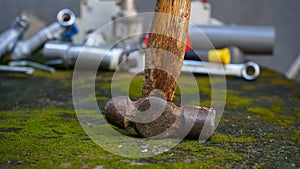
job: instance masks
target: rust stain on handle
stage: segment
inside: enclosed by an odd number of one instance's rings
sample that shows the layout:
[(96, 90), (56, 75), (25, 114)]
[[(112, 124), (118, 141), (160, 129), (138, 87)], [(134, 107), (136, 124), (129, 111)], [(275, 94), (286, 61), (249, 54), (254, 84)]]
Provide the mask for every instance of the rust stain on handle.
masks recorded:
[(187, 38), (190, 14), (190, 10), (191, 0), (158, 0), (156, 4), (155, 13), (151, 27), (149, 41), (148, 45), (148, 49), (146, 53), (146, 57), (144, 83), (142, 92), (144, 97), (151, 95), (151, 92), (156, 89), (160, 90), (165, 96), (168, 101), (172, 101), (175, 91), (177, 85), (177, 81), (180, 74), (185, 51), (186, 42)]

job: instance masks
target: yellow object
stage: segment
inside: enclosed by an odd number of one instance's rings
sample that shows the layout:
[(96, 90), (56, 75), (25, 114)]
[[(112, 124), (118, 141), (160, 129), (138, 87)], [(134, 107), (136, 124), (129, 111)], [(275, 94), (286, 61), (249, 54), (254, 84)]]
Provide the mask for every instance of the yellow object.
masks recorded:
[(231, 59), (230, 49), (229, 48), (225, 48), (223, 49), (213, 50), (209, 50), (208, 55), (208, 61), (211, 62), (226, 64), (229, 64), (231, 60)]

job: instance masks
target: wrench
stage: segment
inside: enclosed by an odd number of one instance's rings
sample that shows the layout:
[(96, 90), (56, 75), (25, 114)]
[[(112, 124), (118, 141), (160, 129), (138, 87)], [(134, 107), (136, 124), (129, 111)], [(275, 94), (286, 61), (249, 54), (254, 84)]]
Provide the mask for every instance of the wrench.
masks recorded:
[(246, 80), (250, 81), (255, 79), (259, 76), (260, 72), (260, 67), (255, 63), (250, 61), (243, 64), (230, 64), (224, 65), (216, 63), (206, 62), (187, 60), (186, 59), (183, 63), (182, 72), (202, 73), (207, 74), (216, 75), (220, 75), (233, 76), (242, 77)]
[(34, 73), (34, 69), (33, 68), (25, 67), (8, 66), (6, 66), (0, 65), (0, 71), (7, 72), (22, 73), (29, 75), (32, 75)]
[[(244, 64), (229, 64), (225, 65), (217, 63), (205, 62), (201, 61), (185, 60), (184, 59), (182, 68), (182, 72), (187, 72), (198, 73), (216, 75), (220, 75), (233, 76), (242, 77), (246, 80), (250, 81), (255, 79), (259, 76), (260, 72), (260, 68), (256, 63), (249, 61), (251, 62), (247, 62)], [(141, 73), (144, 71), (145, 58), (145, 54), (143, 52), (135, 51), (137, 52), (132, 52), (127, 58), (123, 60), (119, 66), (120, 70), (126, 70), (129, 72), (134, 74)]]

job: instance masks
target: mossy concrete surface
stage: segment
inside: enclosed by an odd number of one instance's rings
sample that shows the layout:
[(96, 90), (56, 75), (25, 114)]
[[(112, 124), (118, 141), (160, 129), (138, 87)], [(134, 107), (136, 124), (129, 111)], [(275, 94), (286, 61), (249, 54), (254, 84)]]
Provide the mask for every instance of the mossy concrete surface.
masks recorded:
[[(0, 92), (0, 168), (129, 168), (257, 168), (300, 168), (300, 84), (287, 80), (282, 76), (267, 70), (263, 70), (260, 77), (256, 80), (251, 82), (238, 78), (230, 77), (226, 78), (227, 94), (225, 109), (220, 122), (211, 140), (201, 144), (194, 140), (184, 140), (169, 151), (153, 157), (136, 159), (118, 156), (104, 150), (92, 141), (82, 128), (75, 113), (72, 101), (72, 71), (59, 71), (53, 74), (49, 74), (38, 71), (32, 76), (0, 73)], [(130, 97), (134, 100), (140, 98), (143, 79), (143, 75), (138, 75), (131, 81), (129, 89), (124, 91), (124, 86), (127, 82), (121, 78), (116, 80), (111, 87), (112, 72), (100, 72), (95, 80), (97, 102), (101, 110), (111, 97), (111, 88), (124, 92), (129, 92)], [(197, 92), (201, 95), (201, 103), (190, 101), (195, 105), (210, 106), (211, 94), (211, 86), (209, 76), (196, 75), (196, 81), (199, 87)], [(133, 130), (126, 130), (116, 129), (121, 133), (137, 137)], [(177, 89), (174, 103), (180, 103), (181, 89)], [(190, 85), (184, 74), (181, 76), (186, 86)], [(92, 100), (92, 96), (83, 101), (88, 102)], [(115, 142), (118, 138), (112, 137), (111, 141)], [(124, 73), (122, 77), (126, 78), (129, 74)], [(186, 94), (195, 94), (186, 90)]]

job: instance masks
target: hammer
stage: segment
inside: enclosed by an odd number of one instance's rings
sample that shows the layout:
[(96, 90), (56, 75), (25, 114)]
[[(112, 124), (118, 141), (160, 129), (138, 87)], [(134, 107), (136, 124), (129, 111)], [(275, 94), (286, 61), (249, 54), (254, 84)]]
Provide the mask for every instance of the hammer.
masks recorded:
[(216, 113), (214, 109), (194, 106), (186, 106), (178, 107), (172, 102), (180, 73), (185, 52), (189, 22), (191, 0), (157, 0), (155, 8), (155, 12), (151, 26), (148, 47), (146, 51), (146, 55), (144, 75), (144, 80), (142, 92), (142, 98), (134, 102), (130, 100), (128, 96), (120, 96), (112, 98), (105, 106), (105, 116), (108, 122), (120, 128), (125, 129), (131, 125), (141, 137), (150, 138), (184, 137), (188, 138), (206, 140), (212, 135), (215, 127), (215, 119)]

